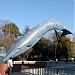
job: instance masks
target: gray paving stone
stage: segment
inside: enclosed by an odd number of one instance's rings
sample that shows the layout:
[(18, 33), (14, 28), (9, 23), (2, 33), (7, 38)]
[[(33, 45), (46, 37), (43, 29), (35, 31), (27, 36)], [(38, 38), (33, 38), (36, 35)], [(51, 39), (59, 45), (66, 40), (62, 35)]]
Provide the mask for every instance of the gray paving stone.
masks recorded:
[(14, 72), (10, 75), (21, 75), (20, 72)]

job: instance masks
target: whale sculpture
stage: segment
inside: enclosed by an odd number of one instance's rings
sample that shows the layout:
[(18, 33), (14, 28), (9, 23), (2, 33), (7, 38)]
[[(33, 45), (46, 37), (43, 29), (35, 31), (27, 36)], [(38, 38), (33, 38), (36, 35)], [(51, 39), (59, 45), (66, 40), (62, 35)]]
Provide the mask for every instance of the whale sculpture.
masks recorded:
[(55, 29), (62, 30), (66, 28), (62, 25), (62, 24), (55, 20), (49, 20), (51, 19), (47, 20), (43, 22), (32, 28), (29, 32), (25, 34), (17, 41), (9, 48), (6, 54), (6, 56), (3, 60), (3, 61), (7, 61), (10, 57), (14, 58), (14, 57), (19, 55), (26, 51), (30, 48), (34, 46), (40, 39), (44, 34), (53, 29)]

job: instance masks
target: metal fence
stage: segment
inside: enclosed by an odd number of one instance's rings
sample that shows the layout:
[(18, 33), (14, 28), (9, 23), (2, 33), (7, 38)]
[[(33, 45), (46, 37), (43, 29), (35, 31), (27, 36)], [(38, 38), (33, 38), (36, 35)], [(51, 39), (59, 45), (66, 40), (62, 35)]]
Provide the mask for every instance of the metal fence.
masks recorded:
[(70, 69), (66, 69), (65, 67), (65, 69), (59, 68), (33, 68), (29, 69), (31, 68), (27, 68), (23, 66), (21, 68), (21, 75), (75, 75), (75, 70)]

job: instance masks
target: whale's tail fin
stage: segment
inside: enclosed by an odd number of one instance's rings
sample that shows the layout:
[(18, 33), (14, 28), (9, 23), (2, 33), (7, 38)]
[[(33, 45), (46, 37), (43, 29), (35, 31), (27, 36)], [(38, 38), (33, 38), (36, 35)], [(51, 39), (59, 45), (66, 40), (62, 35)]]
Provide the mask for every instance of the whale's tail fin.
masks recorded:
[(61, 37), (67, 35), (68, 34), (72, 34), (69, 30), (65, 29), (61, 30), (64, 32), (61, 34)]

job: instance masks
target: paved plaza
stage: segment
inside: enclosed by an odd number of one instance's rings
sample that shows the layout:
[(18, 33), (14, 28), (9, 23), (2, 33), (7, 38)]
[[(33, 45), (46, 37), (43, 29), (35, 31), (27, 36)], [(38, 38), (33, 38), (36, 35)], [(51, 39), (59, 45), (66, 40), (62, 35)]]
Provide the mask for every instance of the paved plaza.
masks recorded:
[(21, 75), (20, 72), (14, 72), (10, 75)]

